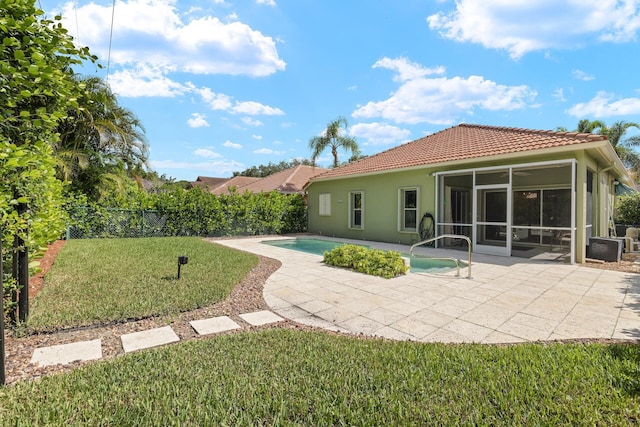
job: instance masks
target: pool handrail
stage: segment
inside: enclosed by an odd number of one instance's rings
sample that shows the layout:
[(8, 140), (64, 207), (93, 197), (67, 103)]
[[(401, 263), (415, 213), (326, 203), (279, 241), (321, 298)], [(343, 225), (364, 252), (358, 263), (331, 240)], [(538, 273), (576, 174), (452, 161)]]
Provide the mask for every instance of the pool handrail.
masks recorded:
[[(472, 248), (471, 241), (469, 237), (464, 235), (446, 234), (442, 234), (442, 235), (431, 238), (420, 242), (415, 244), (410, 247), (410, 252), (411, 256), (415, 256), (413, 252), (415, 247), (419, 246), (439, 240), (443, 238), (461, 239), (466, 241), (468, 245), (468, 272), (467, 279), (471, 279), (471, 265), (472, 261), (471, 248)], [(456, 263), (459, 271), (459, 265), (457, 261)]]

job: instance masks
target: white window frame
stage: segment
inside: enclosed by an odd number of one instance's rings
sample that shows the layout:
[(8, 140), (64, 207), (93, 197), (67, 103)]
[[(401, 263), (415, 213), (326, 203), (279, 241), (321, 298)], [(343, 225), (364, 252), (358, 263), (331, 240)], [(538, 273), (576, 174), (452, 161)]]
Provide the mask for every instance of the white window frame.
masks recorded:
[[(356, 230), (364, 230), (364, 191), (349, 191), (349, 197), (348, 228)], [(354, 196), (358, 194), (360, 195), (360, 209), (359, 207), (360, 215), (360, 225), (358, 226), (354, 225), (353, 221), (355, 216), (354, 213), (356, 209), (353, 205), (354, 200)]]
[[(418, 232), (419, 222), (420, 194), (419, 187), (400, 187), (398, 190), (398, 231), (402, 233), (414, 233)], [(415, 210), (416, 223), (415, 228), (406, 228), (404, 223), (405, 217), (405, 212), (408, 210)], [(416, 208), (406, 208), (404, 204), (405, 202), (405, 194), (409, 191), (416, 191)]]
[(331, 216), (331, 193), (320, 193), (319, 196), (319, 215), (322, 216)]

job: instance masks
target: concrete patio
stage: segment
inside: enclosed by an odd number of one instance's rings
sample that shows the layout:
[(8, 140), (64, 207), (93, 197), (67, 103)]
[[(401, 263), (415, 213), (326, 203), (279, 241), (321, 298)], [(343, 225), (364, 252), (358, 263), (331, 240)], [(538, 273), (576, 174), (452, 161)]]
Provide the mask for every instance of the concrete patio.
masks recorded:
[[(467, 342), (490, 343), (506, 343), (545, 340), (584, 339), (640, 339), (640, 275), (559, 263), (480, 255), (473, 255), (472, 278), (466, 279), (466, 269), (462, 269), (460, 278), (455, 277), (455, 272), (437, 275), (412, 273), (389, 280), (324, 265), (321, 256), (275, 247), (260, 242), (274, 238), (259, 237), (217, 241), (222, 245), (280, 260), (283, 266), (269, 278), (264, 287), (264, 298), (272, 310), (282, 316), (301, 323), (338, 331), (384, 337), (389, 339), (457, 343)], [(452, 256), (466, 260), (467, 252), (418, 248), (421, 254), (441, 257)], [(407, 246), (365, 242), (372, 247), (408, 252)]]

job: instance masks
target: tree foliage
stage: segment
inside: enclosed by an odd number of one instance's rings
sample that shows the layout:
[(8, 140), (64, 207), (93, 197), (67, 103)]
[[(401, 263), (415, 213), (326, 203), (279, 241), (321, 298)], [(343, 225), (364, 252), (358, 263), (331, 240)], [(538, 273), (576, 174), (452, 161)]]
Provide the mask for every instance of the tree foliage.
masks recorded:
[[(640, 125), (636, 122), (620, 121), (614, 122), (611, 126), (607, 126), (606, 123), (600, 120), (593, 120), (583, 119), (579, 121), (575, 132), (597, 134), (606, 136), (627, 169), (637, 177), (640, 176), (640, 156), (634, 148), (640, 146), (640, 136), (634, 136), (624, 139), (627, 132), (633, 127), (640, 129)], [(566, 128), (559, 127), (558, 130), (566, 132)]]
[(322, 135), (313, 137), (309, 140), (309, 147), (312, 151), (312, 160), (314, 165), (321, 153), (330, 147), (333, 160), (333, 167), (339, 167), (338, 149), (349, 150), (352, 154), (352, 159), (357, 159), (360, 155), (360, 151), (356, 139), (350, 136), (346, 136), (346, 130), (348, 123), (345, 117), (340, 116), (336, 119), (328, 123), (327, 127)]
[[(57, 126), (70, 109), (77, 108), (78, 88), (72, 77), (71, 67), (85, 60), (95, 60), (85, 48), (77, 50), (72, 40), (60, 23), (60, 16), (51, 20), (43, 17), (44, 12), (35, 6), (34, 0), (0, 0), (0, 115), (0, 215), (2, 231), (3, 248), (8, 248), (17, 234), (31, 252), (59, 235), (64, 229), (66, 215), (63, 209), (62, 184), (55, 176), (55, 162), (52, 150), (58, 139)], [(4, 250), (1, 259), (5, 266), (8, 253)]]
[(119, 105), (116, 97), (106, 82), (100, 78), (75, 76), (78, 87), (84, 89), (78, 100), (79, 108), (69, 110), (66, 118), (59, 123), (58, 130), (61, 136), (54, 147), (57, 160), (58, 177), (62, 180), (69, 181), (72, 190), (85, 194), (92, 200), (98, 200), (109, 195), (115, 191), (122, 191), (127, 182), (143, 173), (147, 163), (149, 149), (143, 125), (133, 112)]
[[(143, 193), (131, 194), (127, 201), (119, 205), (104, 205), (95, 203), (84, 206), (74, 206), (70, 208), (75, 237), (131, 237), (150, 236), (225, 236), (279, 234), (283, 233), (302, 232), (306, 230), (306, 207), (302, 195), (286, 195), (276, 192), (254, 194), (249, 192), (215, 195), (199, 187), (188, 190), (177, 188), (159, 193), (149, 194)], [(145, 220), (143, 210), (147, 210), (148, 216)], [(127, 209), (113, 209), (113, 206)]]
[(635, 225), (640, 225), (640, 192), (636, 192), (616, 197), (616, 223), (620, 224)]

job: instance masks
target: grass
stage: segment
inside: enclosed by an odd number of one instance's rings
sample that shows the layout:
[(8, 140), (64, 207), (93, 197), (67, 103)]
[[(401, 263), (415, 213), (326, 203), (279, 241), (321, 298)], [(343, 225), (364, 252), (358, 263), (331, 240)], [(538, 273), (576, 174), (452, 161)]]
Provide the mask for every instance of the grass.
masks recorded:
[(636, 345), (572, 344), (528, 344), (509, 346), (428, 344), (347, 338), (324, 333), (274, 329), (221, 336), (213, 340), (198, 340), (133, 354), (79, 368), (69, 374), (49, 376), (34, 382), (22, 382), (0, 391), (0, 425), (308, 425), (638, 425), (640, 421), (640, 348)]
[[(54, 265), (46, 276), (44, 288), (36, 297), (31, 305), (28, 327), (35, 330), (46, 330), (74, 326), (142, 318), (157, 315), (168, 315), (213, 304), (225, 298), (231, 290), (257, 263), (257, 257), (207, 242), (195, 237), (170, 237), (165, 238), (72, 240), (67, 242), (57, 257)], [(180, 254), (188, 256), (188, 264), (182, 267), (181, 279), (177, 280), (177, 258)]]

